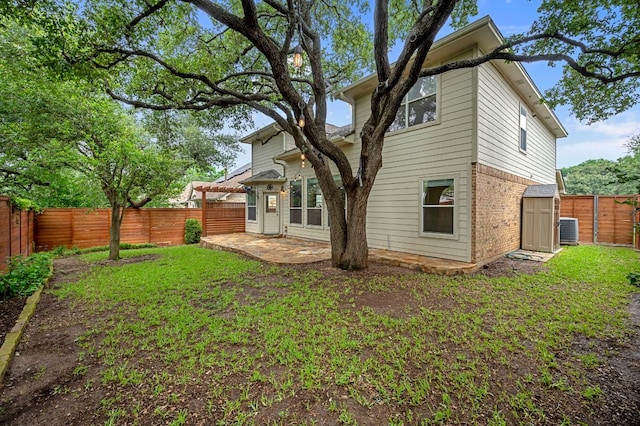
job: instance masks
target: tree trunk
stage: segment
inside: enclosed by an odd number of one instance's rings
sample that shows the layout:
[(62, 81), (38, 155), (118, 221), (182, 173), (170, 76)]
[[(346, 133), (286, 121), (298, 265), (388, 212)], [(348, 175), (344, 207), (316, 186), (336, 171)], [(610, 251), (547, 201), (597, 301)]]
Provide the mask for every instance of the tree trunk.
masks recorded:
[[(367, 204), (372, 185), (372, 181), (363, 181), (362, 187), (358, 181), (354, 187), (345, 189), (347, 200), (347, 210), (345, 218), (345, 206), (338, 190), (329, 189), (333, 196), (327, 195), (325, 199), (329, 213), (332, 262), (332, 266), (346, 270), (359, 270), (368, 267), (368, 247), (366, 229)], [(327, 185), (335, 185), (332, 177), (331, 180), (323, 183)], [(316, 170), (318, 177), (324, 174)]]
[(109, 248), (109, 260), (119, 260), (120, 240), (120, 230), (123, 217), (124, 213), (122, 206), (119, 202), (115, 201), (110, 201), (111, 209), (111, 221), (110, 225)]
[(343, 251), (335, 266), (345, 270), (360, 270), (368, 267), (368, 246), (366, 228), (366, 220), (368, 197), (370, 191), (362, 188), (357, 188), (351, 197), (348, 197), (347, 232), (346, 243)]

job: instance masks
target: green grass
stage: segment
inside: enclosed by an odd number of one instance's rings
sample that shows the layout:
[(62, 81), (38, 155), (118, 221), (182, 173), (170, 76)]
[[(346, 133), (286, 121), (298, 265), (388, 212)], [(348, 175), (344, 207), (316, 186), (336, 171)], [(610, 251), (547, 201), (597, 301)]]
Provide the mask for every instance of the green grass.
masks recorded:
[[(105, 422), (142, 422), (135, 404), (146, 408), (151, 423), (187, 424), (197, 418), (212, 417), (220, 424), (311, 424), (328, 416), (331, 423), (357, 424), (362, 412), (382, 413), (390, 424), (504, 424), (559, 423), (570, 417), (561, 411), (575, 403), (597, 403), (603, 393), (598, 385), (589, 382), (588, 373), (604, 360), (591, 348), (576, 348), (572, 343), (579, 337), (595, 342), (602, 338), (625, 339), (629, 332), (626, 309), (633, 287), (624, 276), (637, 267), (637, 253), (627, 249), (586, 246), (568, 248), (550, 262), (548, 272), (511, 278), (447, 277), (412, 273), (363, 279), (347, 273), (327, 276), (312, 269), (271, 267), (230, 254), (189, 246), (121, 252), (123, 257), (158, 254), (157, 260), (96, 268), (82, 280), (55, 290), (55, 294), (89, 306), (96, 318), (89, 321), (90, 331), (81, 338), (85, 358), (97, 359), (97, 379), (90, 387), (102, 386), (111, 392), (101, 408)], [(361, 302), (374, 299), (399, 301), (387, 310)], [(79, 360), (76, 375), (91, 377), (87, 359)], [(87, 261), (104, 260), (106, 253), (84, 254)], [(554, 401), (552, 410), (543, 401)]]

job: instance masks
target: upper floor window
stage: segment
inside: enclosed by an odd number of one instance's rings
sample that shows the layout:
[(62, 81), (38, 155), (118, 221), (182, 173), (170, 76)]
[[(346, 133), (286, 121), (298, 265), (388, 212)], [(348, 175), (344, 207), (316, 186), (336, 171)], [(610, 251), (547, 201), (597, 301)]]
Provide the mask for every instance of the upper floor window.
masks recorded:
[(519, 143), (519, 149), (525, 153), (527, 149), (527, 112), (524, 106), (520, 104), (520, 118), (519, 122), (520, 126)]
[(256, 221), (256, 211), (257, 199), (255, 189), (251, 187), (247, 187), (246, 190), (247, 212), (247, 219), (251, 221)]
[(422, 184), (422, 232), (454, 235), (455, 188), (455, 181), (453, 178), (445, 179), (425, 180)]
[(389, 132), (433, 121), (437, 119), (437, 81), (435, 76), (420, 77), (416, 83), (409, 91), (403, 100), (401, 105), (397, 113), (396, 118), (389, 128)]
[(291, 224), (302, 224), (302, 180), (295, 180), (291, 181), (290, 190), (290, 220), (289, 220)]

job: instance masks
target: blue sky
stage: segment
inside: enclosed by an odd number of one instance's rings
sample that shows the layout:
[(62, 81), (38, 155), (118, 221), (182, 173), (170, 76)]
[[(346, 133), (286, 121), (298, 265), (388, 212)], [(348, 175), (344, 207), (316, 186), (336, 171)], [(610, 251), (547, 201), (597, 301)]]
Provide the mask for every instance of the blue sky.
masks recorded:
[[(557, 107), (555, 112), (569, 134), (568, 138), (558, 139), (557, 148), (557, 168), (575, 165), (589, 159), (603, 159), (615, 160), (627, 154), (624, 145), (632, 135), (640, 132), (640, 105), (608, 120), (590, 125), (583, 124), (571, 115), (568, 107)], [(524, 0), (478, 0), (479, 14), (474, 20), (489, 14), (500, 30), (505, 36), (526, 31), (534, 19), (539, 2)], [(561, 77), (561, 66), (549, 67), (546, 63), (524, 64), (534, 82), (542, 92), (554, 86)], [(328, 121), (337, 125), (347, 124), (351, 122), (350, 109), (343, 103), (337, 100), (330, 111)], [(241, 165), (251, 161), (249, 148), (242, 143), (245, 152), (239, 154), (236, 164)], [(268, 124), (269, 120), (263, 118), (256, 121), (258, 127)], [(438, 39), (452, 30), (444, 29)], [(393, 53), (389, 56), (392, 61), (396, 58)], [(251, 133), (254, 129), (246, 133)]]

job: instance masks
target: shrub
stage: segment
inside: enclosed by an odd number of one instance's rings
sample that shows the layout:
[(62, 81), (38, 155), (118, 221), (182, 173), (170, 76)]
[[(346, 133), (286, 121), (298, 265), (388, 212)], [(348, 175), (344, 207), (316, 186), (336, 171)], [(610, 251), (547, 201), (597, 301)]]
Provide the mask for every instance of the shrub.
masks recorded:
[(15, 256), (9, 260), (8, 271), (4, 274), (0, 275), (0, 294), (3, 299), (15, 296), (26, 296), (31, 294), (43, 285), (44, 280), (51, 274), (51, 254), (42, 252), (44, 253), (36, 253), (26, 258), (19, 256)]
[(630, 283), (631, 284), (637, 287), (640, 287), (640, 272), (631, 272), (626, 276)]
[(197, 219), (187, 219), (185, 222), (185, 244), (192, 244), (199, 243), (202, 233), (202, 226)]

